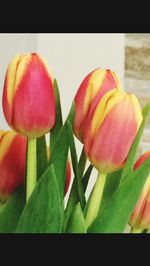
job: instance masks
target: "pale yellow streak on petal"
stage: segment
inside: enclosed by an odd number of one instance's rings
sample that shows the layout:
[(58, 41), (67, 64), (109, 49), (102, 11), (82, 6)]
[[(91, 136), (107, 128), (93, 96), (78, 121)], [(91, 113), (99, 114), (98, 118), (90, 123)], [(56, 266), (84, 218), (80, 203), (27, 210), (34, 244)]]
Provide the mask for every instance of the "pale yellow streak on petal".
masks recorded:
[(15, 93), (21, 80), (22, 80), (22, 78), (25, 72), (25, 70), (31, 59), (31, 54), (27, 53), (21, 56), (21, 59), (18, 65), (16, 73), (16, 77), (15, 81), (14, 92)]
[(87, 88), (84, 102), (83, 107), (83, 113), (85, 114), (87, 112), (89, 105), (89, 104), (94, 98), (98, 92), (100, 87), (101, 87), (102, 84), (106, 74), (106, 70), (102, 69), (98, 69), (94, 71), (91, 77)]
[(16, 74), (18, 63), (19, 63), (21, 59), (21, 55), (16, 55), (10, 63), (8, 67), (7, 74), (7, 96), (8, 102), (11, 106), (13, 97), (14, 93), (15, 87)]
[(91, 132), (92, 136), (95, 135), (100, 126), (107, 115), (114, 106), (123, 99), (125, 93), (122, 91), (117, 89), (113, 89), (113, 90), (108, 91), (102, 98), (97, 107), (94, 113), (92, 120)]
[(141, 123), (143, 118), (141, 110), (141, 107), (138, 100), (135, 95), (131, 94), (128, 95), (131, 97), (132, 102), (134, 106), (135, 114), (136, 119), (137, 117), (138, 128), (136, 129), (138, 129)]
[(4, 131), (4, 133), (2, 137), (1, 136), (0, 145), (0, 161), (2, 161), (2, 160), (9, 149), (10, 145), (11, 145), (12, 141), (16, 135), (16, 133), (12, 131)]
[(6, 132), (7, 131), (1, 130), (0, 131), (0, 141), (4, 135)]
[(48, 64), (48, 63), (44, 57), (38, 54), (38, 56), (43, 63), (43, 64), (45, 67), (45, 68), (47, 71), (51, 79), (53, 85), (54, 80), (54, 76)]
[(121, 82), (119, 78), (115, 72), (113, 71), (111, 71), (111, 73), (114, 78), (116, 82), (116, 88), (121, 89), (119, 90), (123, 90)]

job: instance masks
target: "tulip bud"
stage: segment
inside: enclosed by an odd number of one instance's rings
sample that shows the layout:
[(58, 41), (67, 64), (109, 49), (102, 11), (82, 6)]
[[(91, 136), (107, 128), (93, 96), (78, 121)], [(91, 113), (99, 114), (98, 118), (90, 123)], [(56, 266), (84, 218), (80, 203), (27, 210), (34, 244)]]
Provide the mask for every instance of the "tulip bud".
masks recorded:
[(140, 106), (138, 101), (136, 97), (132, 94), (128, 94), (118, 90), (114, 89), (106, 93), (101, 100), (97, 106), (94, 112), (88, 118), (84, 132), (84, 146), (85, 152), (92, 164), (97, 168), (99, 172), (105, 173), (109, 173), (117, 170), (122, 167), (126, 159), (131, 146), (135, 137), (140, 124), (142, 120), (142, 115)]
[[(69, 187), (71, 179), (71, 163), (69, 159), (67, 160), (66, 169), (66, 178), (64, 192), (64, 196), (67, 194)], [(47, 147), (47, 155), (48, 161), (50, 158), (50, 149), (51, 148)]]
[[(129, 224), (133, 227), (137, 228), (138, 229), (150, 229), (150, 176), (149, 176), (146, 181), (137, 203), (132, 214), (130, 218)], [(150, 151), (148, 151), (140, 157), (135, 164), (134, 169), (134, 170), (138, 168), (146, 159), (150, 157)]]
[(46, 62), (42, 57), (35, 53), (30, 54), (18, 55), (13, 58), (8, 67), (7, 72), (5, 78), (3, 96), (3, 109), (6, 120), (10, 127), (16, 131), (30, 138), (36, 138), (41, 136), (48, 132), (54, 125), (55, 121), (55, 101), (53, 87), (53, 79)]
[(13, 193), (15, 189), (23, 183), (25, 175), (26, 155), (26, 138), (12, 131), (0, 131), (0, 201), (5, 201), (8, 197), (9, 195)]
[(116, 88), (120, 89), (120, 82), (116, 74), (112, 71), (107, 69), (107, 70), (102, 69), (98, 68), (86, 76), (84, 80), (82, 82), (78, 90), (74, 100), (75, 102), (75, 107), (74, 128), (74, 132), (77, 138), (82, 142), (83, 142), (83, 135), (84, 125), (87, 119), (90, 109), (92, 109), (91, 112), (93, 112), (99, 102), (104, 94), (110, 90)]

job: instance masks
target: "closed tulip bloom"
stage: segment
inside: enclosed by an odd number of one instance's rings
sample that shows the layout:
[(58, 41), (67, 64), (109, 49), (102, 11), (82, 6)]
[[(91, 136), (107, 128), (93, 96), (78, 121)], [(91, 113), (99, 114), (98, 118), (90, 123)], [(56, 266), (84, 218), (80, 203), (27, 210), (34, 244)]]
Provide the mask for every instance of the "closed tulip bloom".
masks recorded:
[[(67, 160), (66, 169), (66, 178), (64, 192), (64, 196), (67, 194), (69, 187), (71, 179), (71, 163), (69, 159)], [(51, 148), (47, 147), (47, 155), (48, 161), (50, 158), (50, 149)]]
[(85, 152), (93, 165), (97, 168), (99, 172), (105, 173), (109, 173), (115, 171), (123, 166), (135, 137), (138, 129), (142, 120), (142, 115), (140, 106), (138, 101), (136, 97), (132, 94), (128, 94), (122, 91), (114, 89), (106, 93), (103, 97), (93, 113), (88, 119), (86, 125), (84, 137), (84, 146)]
[(0, 131), (0, 199), (1, 201), (5, 201), (8, 197), (8, 196), (14, 192), (16, 188), (22, 184), (23, 184), (25, 175), (26, 155), (26, 138), (23, 136), (12, 131)]
[(101, 69), (99, 68), (89, 73), (82, 82), (78, 90), (74, 100), (75, 102), (75, 107), (74, 128), (74, 132), (77, 138), (82, 142), (83, 142), (83, 136), (84, 126), (88, 116), (89, 112), (93, 112), (95, 110), (96, 106), (101, 99), (104, 94), (110, 90), (116, 88), (120, 88), (120, 82), (116, 74), (112, 71), (108, 69)]
[[(150, 229), (150, 176), (149, 176), (146, 181), (144, 185), (143, 189), (136, 205), (132, 214), (130, 218), (129, 224), (134, 228), (134, 227), (137, 229)], [(141, 165), (146, 159), (150, 157), (150, 151), (148, 151), (138, 159), (134, 167), (134, 170), (141, 166)]]
[(4, 84), (3, 99), (3, 109), (6, 120), (10, 127), (14, 130), (30, 138), (36, 138), (41, 136), (48, 132), (54, 125), (55, 121), (55, 101), (53, 87), (53, 78), (48, 66), (44, 59), (39, 55), (35, 53), (27, 54), (22, 55), (18, 55), (13, 58), (8, 67), (6, 75)]
[(74, 127), (74, 132), (77, 138), (82, 142), (83, 142), (83, 137), (84, 125), (87, 119), (89, 112), (93, 112), (99, 102), (104, 94), (110, 90), (116, 88), (120, 89), (120, 83), (119, 79), (116, 74), (112, 71), (108, 69), (101, 69), (99, 68), (95, 70), (88, 74), (82, 82), (78, 90), (74, 100), (75, 104), (75, 108)]

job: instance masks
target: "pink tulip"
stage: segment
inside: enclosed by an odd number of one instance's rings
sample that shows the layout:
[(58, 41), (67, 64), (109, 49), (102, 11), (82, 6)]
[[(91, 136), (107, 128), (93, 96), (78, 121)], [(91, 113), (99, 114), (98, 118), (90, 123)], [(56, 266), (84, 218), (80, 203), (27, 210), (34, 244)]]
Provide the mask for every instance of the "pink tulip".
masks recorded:
[(84, 131), (84, 146), (85, 152), (92, 164), (97, 168), (99, 172), (105, 173), (109, 173), (115, 171), (123, 166), (135, 137), (138, 129), (142, 120), (142, 115), (140, 106), (138, 101), (136, 97), (132, 94), (128, 94), (116, 89), (114, 89), (106, 93), (101, 100), (97, 106), (94, 112), (88, 117)]
[(36, 138), (41, 136), (48, 132), (54, 125), (55, 121), (55, 101), (53, 87), (53, 79), (48, 66), (44, 59), (36, 53), (32, 53), (30, 54), (18, 55), (13, 58), (8, 67), (6, 75), (4, 84), (3, 101), (3, 109), (6, 120), (10, 127), (16, 131), (30, 138)]
[(74, 132), (77, 138), (82, 142), (83, 142), (83, 133), (86, 120), (89, 113), (94, 111), (97, 105), (105, 93), (114, 88), (120, 89), (120, 83), (119, 79), (116, 74), (112, 71), (108, 69), (106, 70), (99, 68), (95, 70), (88, 74), (82, 82), (78, 90), (74, 100), (75, 102), (75, 107), (74, 128)]

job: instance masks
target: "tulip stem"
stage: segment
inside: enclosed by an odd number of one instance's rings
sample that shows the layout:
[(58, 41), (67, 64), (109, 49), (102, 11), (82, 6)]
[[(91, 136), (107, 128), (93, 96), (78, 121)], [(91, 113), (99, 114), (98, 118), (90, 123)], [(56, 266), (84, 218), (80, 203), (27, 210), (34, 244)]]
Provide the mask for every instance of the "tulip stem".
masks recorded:
[(143, 229), (135, 228), (137, 227), (132, 227), (130, 231), (130, 233), (142, 233), (143, 231)]
[(36, 139), (28, 139), (28, 143), (27, 158), (27, 170), (26, 187), (26, 200), (27, 202), (29, 198), (36, 185), (37, 179), (37, 173), (36, 166), (37, 168), (36, 161)]
[(101, 201), (105, 184), (106, 178), (107, 175), (103, 173), (98, 173), (97, 179), (92, 192), (90, 200), (86, 214), (85, 219), (86, 224), (87, 228), (91, 225), (95, 218), (96, 218), (99, 211)]

